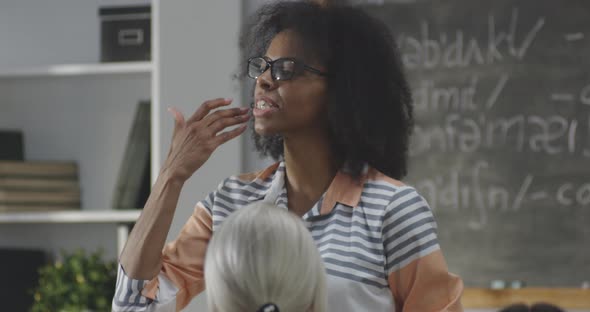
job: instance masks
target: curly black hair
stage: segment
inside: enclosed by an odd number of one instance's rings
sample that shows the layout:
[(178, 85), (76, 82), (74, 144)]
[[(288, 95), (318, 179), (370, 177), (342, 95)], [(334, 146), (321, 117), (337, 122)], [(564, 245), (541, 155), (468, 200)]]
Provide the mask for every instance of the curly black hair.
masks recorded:
[[(400, 179), (406, 175), (409, 139), (413, 128), (412, 101), (411, 94), (395, 41), (387, 26), (358, 8), (346, 6), (321, 6), (315, 3), (286, 1), (266, 5), (258, 10), (249, 26), (244, 27), (240, 43), (246, 58), (264, 55), (273, 37), (284, 30), (291, 30), (299, 35), (307, 53), (306, 58), (316, 60), (325, 67), (327, 72), (327, 116), (331, 148), (340, 165), (347, 168), (355, 178), (360, 175), (365, 163), (393, 178)], [(256, 149), (264, 155), (279, 159), (283, 157), (283, 141), (281, 135), (261, 136), (253, 132)]]

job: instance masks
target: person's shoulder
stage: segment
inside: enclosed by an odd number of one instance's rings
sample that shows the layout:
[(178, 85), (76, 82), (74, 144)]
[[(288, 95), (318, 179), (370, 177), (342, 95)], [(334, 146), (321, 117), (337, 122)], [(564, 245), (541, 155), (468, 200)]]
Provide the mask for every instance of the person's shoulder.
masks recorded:
[(367, 172), (367, 176), (365, 181), (363, 193), (368, 194), (379, 194), (382, 198), (387, 199), (387, 204), (390, 206), (395, 206), (409, 202), (420, 202), (425, 203), (424, 198), (419, 194), (415, 188), (385, 174), (373, 168), (369, 168)]
[(380, 193), (389, 193), (392, 195), (403, 189), (411, 188), (403, 183), (402, 181), (393, 178), (381, 172), (374, 168), (369, 167), (366, 173), (365, 183), (364, 186), (364, 190), (369, 192), (374, 191), (380, 191)]

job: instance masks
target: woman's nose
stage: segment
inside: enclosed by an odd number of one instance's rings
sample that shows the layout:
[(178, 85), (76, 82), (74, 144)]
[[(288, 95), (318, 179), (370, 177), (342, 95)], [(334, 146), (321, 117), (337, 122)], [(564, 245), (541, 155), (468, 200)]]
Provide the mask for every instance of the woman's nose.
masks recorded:
[(260, 88), (264, 89), (265, 90), (271, 90), (277, 87), (278, 86), (278, 82), (272, 79), (271, 75), (271, 71), (272, 70), (268, 69), (257, 78), (256, 82)]

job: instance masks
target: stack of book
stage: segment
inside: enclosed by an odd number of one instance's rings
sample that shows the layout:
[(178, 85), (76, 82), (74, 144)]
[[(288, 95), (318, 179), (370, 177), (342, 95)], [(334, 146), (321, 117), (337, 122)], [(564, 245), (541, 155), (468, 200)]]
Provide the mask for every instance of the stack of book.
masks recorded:
[(0, 164), (0, 212), (9, 212), (50, 211), (80, 209), (81, 205), (78, 175), (78, 167), (76, 163), (72, 162), (23, 161), (8, 161), (2, 160)]

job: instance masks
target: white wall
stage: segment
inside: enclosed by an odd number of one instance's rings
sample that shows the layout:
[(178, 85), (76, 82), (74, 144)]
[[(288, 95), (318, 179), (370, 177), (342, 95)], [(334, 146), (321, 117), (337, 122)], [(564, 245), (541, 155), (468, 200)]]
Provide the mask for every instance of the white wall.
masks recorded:
[[(161, 142), (160, 155), (163, 160), (167, 153), (173, 127), (173, 118), (165, 111), (168, 106), (178, 107), (186, 114), (192, 114), (205, 99), (221, 97), (235, 97), (234, 106), (241, 105), (239, 84), (230, 80), (237, 67), (239, 57), (237, 37), (241, 18), (241, 7), (239, 1), (200, 0), (159, 1), (160, 10), (158, 15), (160, 48), (156, 53), (159, 57), (159, 81), (156, 86), (160, 95), (160, 108), (158, 112), (161, 124)], [(195, 204), (216, 188), (223, 179), (231, 175), (239, 173), (241, 168), (241, 149), (239, 140), (234, 140), (218, 149), (204, 166), (188, 181), (183, 190), (168, 239), (173, 239), (192, 212)], [(187, 311), (206, 311), (205, 297), (201, 295), (193, 301)]]
[(100, 59), (98, 7), (108, 5), (142, 4), (151, 2), (147, 0), (53, 0), (49, 1), (35, 0), (1, 0), (0, 5), (0, 38), (2, 43), (0, 49), (0, 68), (67, 63), (79, 63), (96, 62)]

